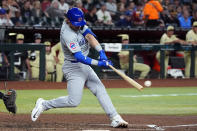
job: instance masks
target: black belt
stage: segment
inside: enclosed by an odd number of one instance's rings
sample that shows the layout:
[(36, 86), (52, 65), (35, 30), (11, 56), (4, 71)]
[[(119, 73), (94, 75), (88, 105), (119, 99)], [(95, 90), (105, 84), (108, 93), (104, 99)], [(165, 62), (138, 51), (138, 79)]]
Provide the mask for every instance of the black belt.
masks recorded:
[(78, 63), (78, 61), (72, 60), (66, 60), (65, 58), (65, 61), (70, 61), (72, 63)]
[(69, 61), (72, 63), (78, 63), (78, 61)]

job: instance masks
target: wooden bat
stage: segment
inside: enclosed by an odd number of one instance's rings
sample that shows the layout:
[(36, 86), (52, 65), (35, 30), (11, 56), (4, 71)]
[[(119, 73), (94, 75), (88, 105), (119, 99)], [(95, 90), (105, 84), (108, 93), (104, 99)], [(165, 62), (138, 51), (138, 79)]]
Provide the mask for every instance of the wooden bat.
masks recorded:
[[(113, 70), (119, 75), (126, 81), (130, 84), (132, 85), (140, 91), (142, 91), (143, 87), (144, 86), (142, 86), (138, 83), (123, 73), (122, 73), (118, 70), (112, 66), (110, 64), (109, 67)], [(98, 44), (100, 44), (98, 42), (93, 35), (89, 34), (88, 33), (85, 37), (88, 41), (92, 47), (94, 47)]]
[(113, 70), (119, 75), (126, 81), (130, 84), (136, 88), (140, 91), (144, 90), (143, 89), (143, 86), (138, 83), (134, 80), (129, 77), (115, 68), (113, 66), (109, 65), (109, 67)]

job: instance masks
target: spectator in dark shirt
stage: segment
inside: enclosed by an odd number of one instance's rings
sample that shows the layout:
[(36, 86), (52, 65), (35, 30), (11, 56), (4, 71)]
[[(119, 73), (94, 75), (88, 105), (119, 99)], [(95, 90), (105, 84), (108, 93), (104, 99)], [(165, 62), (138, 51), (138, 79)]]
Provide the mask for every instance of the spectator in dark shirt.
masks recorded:
[(26, 18), (29, 19), (30, 19), (31, 15), (32, 16), (31, 12), (31, 8), (30, 7), (31, 5), (30, 1), (26, 1), (23, 8), (21, 10), (21, 15)]
[(88, 12), (85, 16), (86, 21), (88, 25), (96, 25), (98, 21), (97, 20), (97, 14), (96, 16), (97, 8), (94, 6), (92, 6), (91, 8), (90, 6), (89, 13)]
[(24, 24), (21, 18), (21, 12), (20, 11), (16, 11), (15, 13), (15, 17), (11, 17), (13, 18), (11, 19), (14, 25), (17, 26), (22, 26)]
[(40, 1), (35, 1), (33, 5), (32, 12), (32, 16), (35, 17), (42, 17), (43, 16), (43, 12), (41, 8), (41, 4)]
[(129, 27), (133, 26), (132, 19), (132, 12), (130, 11), (126, 11), (124, 17), (124, 18), (119, 20), (116, 25), (118, 26), (122, 26)]
[(176, 27), (180, 26), (179, 25), (179, 20), (177, 18), (177, 13), (173, 11), (173, 10), (169, 12), (168, 10), (164, 10), (161, 15), (162, 20), (163, 20), (166, 25), (172, 25)]
[(34, 24), (39, 24), (41, 21), (41, 17), (45, 16), (44, 15), (43, 10), (42, 12), (40, 1), (35, 1), (33, 5), (33, 7), (31, 11), (32, 15), (34, 19)]
[(23, 8), (26, 1), (27, 0), (20, 0), (17, 2), (20, 7), (21, 10)]
[(118, 3), (117, 8), (117, 12), (114, 18), (115, 21), (119, 21), (119, 20), (124, 18), (125, 11), (126, 11), (124, 3)]
[(170, 11), (172, 12), (168, 12), (170, 13), (169, 18), (166, 24), (172, 25), (176, 27), (177, 27), (181, 26), (179, 25), (179, 21), (177, 17), (177, 13), (173, 11)]
[(60, 10), (59, 10), (58, 6), (59, 8), (59, 4), (57, 0), (56, 0), (52, 2), (50, 7), (46, 9), (44, 13), (45, 13), (46, 16), (50, 18), (54, 18), (55, 16), (63, 18), (64, 17), (64, 13)]
[(136, 9), (133, 13), (132, 17), (134, 25), (137, 26), (143, 26), (144, 25), (143, 12), (143, 7), (141, 3), (139, 3), (136, 8)]

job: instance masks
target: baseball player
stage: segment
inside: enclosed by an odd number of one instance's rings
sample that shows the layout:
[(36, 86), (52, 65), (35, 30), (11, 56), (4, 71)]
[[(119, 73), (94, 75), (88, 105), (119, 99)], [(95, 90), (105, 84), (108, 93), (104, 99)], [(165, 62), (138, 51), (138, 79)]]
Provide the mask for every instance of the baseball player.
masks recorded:
[[(62, 47), (64, 54), (64, 63), (62, 69), (63, 69), (64, 77), (66, 78), (67, 82), (68, 96), (63, 96), (55, 99), (49, 100), (45, 100), (41, 98), (38, 99), (34, 108), (32, 111), (31, 117), (32, 121), (36, 121), (42, 112), (54, 108), (75, 107), (79, 105), (81, 100), (84, 86), (91, 90), (91, 91), (96, 97), (106, 113), (109, 117), (111, 121), (111, 127), (127, 127), (128, 123), (122, 119), (122, 118), (117, 112), (113, 105), (109, 96), (108, 95), (104, 86), (96, 74), (90, 66), (91, 65), (102, 67), (107, 67), (112, 64), (107, 58), (99, 43), (97, 42), (93, 42), (97, 39), (94, 39), (95, 34), (87, 27), (84, 19), (84, 15), (82, 11), (78, 8), (75, 7), (68, 10), (66, 17), (67, 17), (63, 23), (60, 34), (60, 39)], [(91, 46), (100, 53), (100, 57), (99, 61), (86, 56), (88, 55), (90, 46)]]
[(45, 54), (46, 62), (46, 75), (45, 79), (46, 81), (50, 81), (52, 76), (48, 73), (51, 73), (55, 71), (55, 70), (54, 66), (55, 68), (55, 58), (54, 58), (52, 53), (51, 50), (51, 42), (47, 41), (44, 42), (44, 43), (46, 46), (46, 56)]
[[(35, 79), (39, 79), (39, 66), (40, 56), (40, 52), (38, 51), (31, 51), (29, 55), (30, 63), (32, 71), (32, 78)], [(35, 42), (33, 43), (40, 44), (41, 43), (42, 35), (40, 33), (36, 33), (35, 32), (34, 37)]]
[[(175, 36), (177, 35), (174, 35), (174, 27), (172, 26), (168, 26), (167, 28), (167, 32), (163, 34), (160, 40), (160, 44), (174, 44), (176, 43), (183, 44), (187, 43), (185, 41), (180, 39)], [(169, 56), (170, 52), (169, 51), (165, 51), (165, 78), (167, 75), (167, 69), (169, 60)], [(156, 55), (157, 60), (160, 62), (160, 51), (158, 51)]]
[[(51, 51), (55, 59), (56, 63), (56, 82), (62, 82), (63, 77), (62, 66), (64, 62), (64, 56), (63, 51), (61, 47), (61, 43), (60, 42), (58, 43), (51, 48)], [(58, 56), (56, 56), (56, 52), (59, 51)]]
[[(150, 67), (148, 65), (141, 63), (137, 63), (137, 61), (135, 57), (137, 56), (135, 55), (133, 59), (134, 63), (133, 64), (133, 70), (136, 71), (140, 71), (140, 74), (139, 79), (144, 79), (146, 77), (150, 70)], [(121, 69), (128, 70), (129, 68), (129, 51), (122, 51), (118, 53), (118, 57), (119, 55)], [(123, 37), (122, 38), (122, 44), (129, 44), (129, 36), (126, 34), (121, 34), (117, 36)]]
[[(188, 44), (197, 45), (197, 21), (195, 21), (192, 26), (193, 26), (192, 29), (187, 32), (186, 37), (186, 42), (187, 40)], [(186, 78), (189, 78), (190, 76), (191, 60), (191, 56), (190, 58), (191, 53), (189, 52), (185, 52), (185, 56), (184, 54), (185, 60), (185, 74)], [(197, 75), (197, 64), (195, 64), (195, 78)], [(195, 58), (197, 63), (197, 59), (196, 59), (197, 57)], [(194, 54), (196, 54), (195, 57), (197, 54), (197, 53)]]

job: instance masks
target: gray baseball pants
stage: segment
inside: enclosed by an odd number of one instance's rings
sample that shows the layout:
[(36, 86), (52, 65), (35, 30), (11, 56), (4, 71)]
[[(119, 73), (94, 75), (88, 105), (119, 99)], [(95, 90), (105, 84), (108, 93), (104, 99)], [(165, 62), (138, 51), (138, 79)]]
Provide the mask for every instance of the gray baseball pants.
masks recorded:
[(88, 65), (87, 65), (77, 62), (74, 63), (70, 61), (65, 61), (62, 70), (63, 68), (64, 77), (66, 78), (67, 82), (67, 84), (68, 96), (64, 96), (54, 99), (45, 101), (43, 104), (43, 105), (46, 111), (47, 110), (53, 108), (54, 108), (75, 107), (79, 105), (82, 97), (84, 85), (96, 96), (99, 102), (106, 113), (110, 118), (115, 117), (113, 116), (117, 115), (117, 112), (113, 105), (109, 96), (108, 95), (104, 86), (92, 68)]

